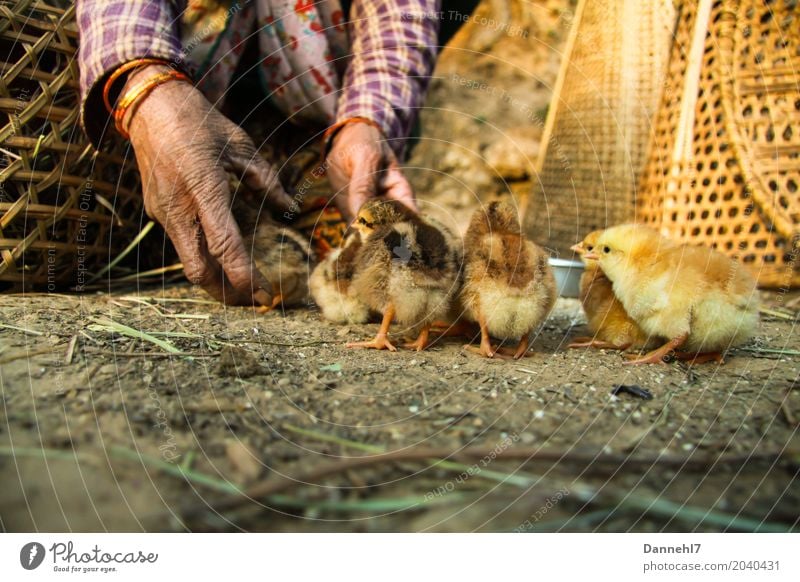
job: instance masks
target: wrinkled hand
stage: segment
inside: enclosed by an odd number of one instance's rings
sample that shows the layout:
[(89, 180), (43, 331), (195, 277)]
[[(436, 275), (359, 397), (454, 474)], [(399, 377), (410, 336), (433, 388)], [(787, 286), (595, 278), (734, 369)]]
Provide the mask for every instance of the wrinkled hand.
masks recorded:
[[(194, 284), (201, 285), (212, 297), (229, 304), (251, 304), (272, 305), (272, 286), (255, 267), (244, 245), (240, 231), (231, 212), (231, 193), (226, 171), (236, 173), (253, 191), (266, 192), (266, 204), (287, 211), (292, 201), (282, 188), (272, 167), (258, 155), (252, 142), (245, 132), (215, 109), (196, 88), (185, 82), (171, 81), (155, 88), (123, 122), (129, 133), (143, 181), (144, 201), (147, 214), (163, 226), (173, 243), (183, 263), (186, 276)], [(150, 66), (128, 79), (126, 90), (142, 79), (167, 69), (162, 66)]]
[(330, 151), (327, 157), (329, 179), (335, 191), (346, 194), (336, 196), (336, 203), (342, 213), (349, 219), (354, 218), (362, 204), (371, 197), (382, 196), (400, 201), (416, 211), (416, 202), (410, 185), (401, 171), (394, 153), (378, 129), (366, 123), (349, 123), (339, 130), (335, 137)]

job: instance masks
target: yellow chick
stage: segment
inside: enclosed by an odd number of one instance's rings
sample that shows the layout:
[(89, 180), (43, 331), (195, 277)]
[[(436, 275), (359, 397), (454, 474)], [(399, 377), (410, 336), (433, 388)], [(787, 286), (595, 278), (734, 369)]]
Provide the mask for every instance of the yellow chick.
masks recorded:
[(366, 323), (369, 318), (369, 307), (356, 295), (352, 282), (355, 271), (355, 260), (362, 245), (362, 237), (360, 231), (353, 229), (346, 236), (341, 247), (328, 254), (318, 266), (313, 270), (309, 280), (311, 294), (326, 320), (336, 323), (350, 323), (355, 324)]
[(259, 313), (265, 313), (279, 306), (290, 307), (302, 304), (307, 301), (309, 295), (308, 274), (314, 263), (314, 256), (309, 243), (297, 232), (274, 221), (267, 217), (262, 217), (253, 231), (245, 231), (244, 242), (246, 247), (251, 254), (256, 266), (272, 285), (273, 302), (271, 306), (263, 306), (258, 309)]
[(627, 363), (638, 364), (662, 362), (665, 356), (679, 349), (678, 357), (698, 362), (712, 360), (722, 361), (722, 352), (746, 341), (754, 334), (758, 323), (758, 299), (755, 280), (740, 263), (706, 247), (675, 244), (648, 227), (628, 224), (607, 229), (599, 236), (594, 251), (583, 255), (586, 260), (598, 260), (601, 268), (613, 283), (614, 292), (628, 313), (647, 334), (666, 340), (663, 346)]
[(585, 267), (581, 277), (579, 297), (587, 318), (588, 327), (594, 337), (579, 337), (567, 347), (574, 348), (591, 347), (601, 349), (612, 349), (621, 350), (646, 348), (653, 343), (648, 335), (629, 317), (622, 304), (614, 295), (613, 284), (600, 267), (598, 261), (586, 259), (586, 254), (593, 252), (602, 231), (598, 230), (587, 235), (583, 241), (570, 248), (581, 257)]
[(427, 347), (430, 328), (433, 322), (440, 319), (447, 313), (458, 286), (460, 262), (458, 246), (453, 244), (455, 237), (443, 226), (430, 219), (420, 217), (401, 203), (393, 200), (371, 199), (362, 206), (353, 226), (362, 233), (363, 243), (355, 259), (355, 272), (352, 284), (358, 296), (371, 309), (382, 314), (382, 322), (374, 340), (347, 344), (350, 347), (397, 350), (387, 337), (393, 320), (403, 325), (413, 333), (419, 333), (416, 341), (405, 346), (420, 351)]
[[(481, 333), (481, 348), (469, 348), (490, 359), (498, 353), (518, 359), (527, 353), (531, 333), (549, 314), (556, 301), (556, 283), (545, 251), (524, 237), (515, 207), (507, 203), (497, 201), (490, 203), (486, 209), (479, 209), (473, 215), (465, 236), (465, 275), (460, 297), (467, 319), (478, 323)], [(490, 336), (503, 340), (519, 341), (514, 351), (498, 350), (491, 344)]]

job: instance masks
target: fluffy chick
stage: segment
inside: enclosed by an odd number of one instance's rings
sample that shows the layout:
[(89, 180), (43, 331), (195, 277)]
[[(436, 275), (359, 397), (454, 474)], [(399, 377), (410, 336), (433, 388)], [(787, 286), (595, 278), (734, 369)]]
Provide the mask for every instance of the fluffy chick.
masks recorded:
[(599, 237), (594, 251), (585, 255), (588, 260), (599, 260), (600, 266), (613, 284), (614, 292), (628, 313), (646, 333), (663, 339), (666, 343), (657, 349), (627, 363), (638, 364), (661, 362), (671, 352), (681, 350), (677, 357), (697, 361), (722, 360), (722, 352), (749, 339), (756, 330), (758, 322), (758, 299), (755, 280), (741, 264), (707, 247), (675, 244), (651, 229), (640, 225), (622, 225), (605, 230)]
[(491, 343), (490, 336), (500, 339), (519, 341), (511, 354), (516, 360), (527, 353), (531, 333), (547, 317), (556, 300), (556, 285), (546, 252), (523, 236), (517, 213), (513, 206), (504, 202), (491, 202), (486, 209), (479, 209), (473, 214), (465, 236), (465, 272), (461, 296), (466, 318), (479, 324), (481, 332), (481, 345), (473, 350), (486, 357), (493, 358), (498, 351)]
[(585, 254), (593, 252), (602, 231), (598, 230), (587, 235), (583, 241), (571, 247), (581, 258), (585, 267), (580, 282), (579, 297), (586, 315), (589, 329), (594, 337), (578, 338), (568, 346), (574, 348), (590, 347), (604, 349), (616, 349), (621, 350), (646, 348), (653, 343), (648, 335), (629, 317), (622, 304), (614, 294), (613, 285), (601, 268), (597, 260), (587, 259)]
[(256, 266), (272, 285), (273, 302), (271, 306), (263, 306), (258, 309), (259, 313), (265, 313), (279, 306), (289, 307), (299, 305), (305, 302), (309, 296), (308, 273), (314, 262), (314, 256), (309, 243), (297, 232), (274, 221), (267, 217), (262, 217), (254, 230), (245, 231), (244, 242), (247, 248), (251, 253)]
[(309, 279), (309, 284), (312, 297), (321, 310), (324, 318), (335, 323), (351, 323), (355, 324), (366, 323), (369, 317), (369, 307), (358, 297), (352, 284), (355, 273), (355, 261), (363, 242), (361, 232), (352, 228), (347, 234), (341, 246), (327, 255), (323, 261), (314, 269)]
[(416, 341), (406, 346), (421, 352), (427, 345), (431, 324), (445, 315), (456, 292), (460, 266), (459, 247), (453, 243), (454, 237), (445, 227), (429, 219), (422, 218), (400, 203), (392, 200), (371, 199), (361, 207), (353, 226), (362, 233), (363, 243), (355, 258), (355, 272), (352, 283), (358, 297), (373, 310), (382, 314), (382, 322), (374, 340), (347, 344), (351, 347), (397, 350), (387, 337), (393, 320), (419, 333)]
[(282, 224), (273, 219), (265, 208), (263, 194), (252, 191), (235, 176), (229, 173), (229, 185), (233, 194), (232, 210), (240, 229), (245, 247), (252, 257), (255, 265), (271, 285), (273, 300), (272, 304), (258, 308), (259, 313), (265, 313), (281, 305), (287, 307), (300, 305), (308, 299), (308, 273), (315, 263), (316, 258), (309, 241), (297, 231)]

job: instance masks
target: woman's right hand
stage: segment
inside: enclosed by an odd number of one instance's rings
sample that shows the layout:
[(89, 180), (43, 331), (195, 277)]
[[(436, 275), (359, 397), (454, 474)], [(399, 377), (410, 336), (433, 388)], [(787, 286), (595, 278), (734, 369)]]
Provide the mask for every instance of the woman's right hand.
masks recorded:
[[(289, 211), (293, 202), (279, 183), (277, 173), (258, 153), (251, 139), (243, 130), (220, 113), (198, 90), (188, 83), (175, 80), (158, 86), (138, 103), (138, 107), (123, 120), (123, 126), (129, 132), (141, 175), (146, 213), (163, 226), (182, 260), (185, 273), (190, 282), (202, 286), (212, 297), (229, 304), (249, 304), (272, 305), (272, 285), (256, 268), (243, 242), (239, 228), (231, 211), (231, 195), (227, 172), (236, 173), (253, 191), (264, 192), (266, 204), (282, 211)], [(163, 65), (150, 65), (130, 76), (124, 91), (128, 90), (143, 80), (170, 69)]]

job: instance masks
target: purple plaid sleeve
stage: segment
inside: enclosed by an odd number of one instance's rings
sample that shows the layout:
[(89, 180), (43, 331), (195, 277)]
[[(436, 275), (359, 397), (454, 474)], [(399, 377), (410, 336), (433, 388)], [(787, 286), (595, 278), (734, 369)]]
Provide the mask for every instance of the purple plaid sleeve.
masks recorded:
[(404, 139), (410, 132), (427, 88), (437, 52), (438, 26), (440, 15), (440, 0), (355, 0), (352, 5), (349, 29), (352, 56), (344, 77), (342, 93), (338, 101), (337, 122), (354, 117), (364, 117), (376, 122), (390, 141), (395, 152), (400, 156), (404, 148)]
[(108, 122), (108, 115), (102, 101), (103, 85), (108, 75), (119, 66), (133, 59), (145, 57), (154, 57), (177, 63), (181, 62), (182, 53), (175, 17), (186, 3), (167, 0), (76, 0), (77, 19), (80, 37), (79, 57), (81, 99), (81, 122), (92, 142), (97, 146), (101, 140)]

